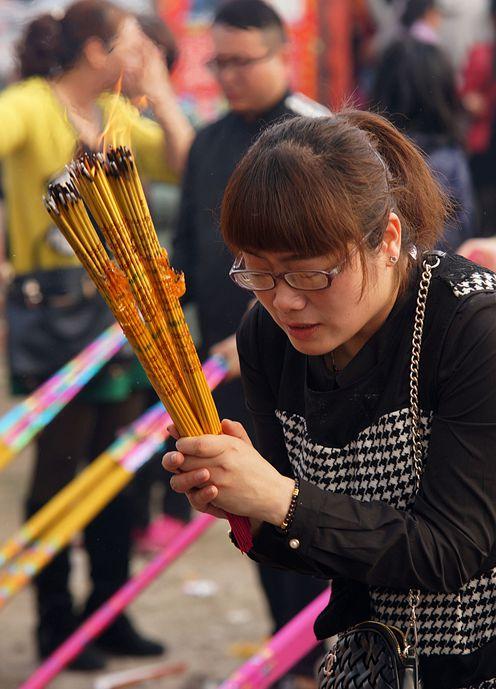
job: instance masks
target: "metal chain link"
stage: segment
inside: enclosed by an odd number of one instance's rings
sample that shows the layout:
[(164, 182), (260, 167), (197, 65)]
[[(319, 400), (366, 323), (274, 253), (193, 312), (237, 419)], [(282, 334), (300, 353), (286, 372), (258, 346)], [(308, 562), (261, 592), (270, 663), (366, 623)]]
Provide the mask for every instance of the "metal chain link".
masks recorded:
[[(423, 271), (421, 276), (416, 305), (412, 342), (412, 349), (410, 367), (410, 412), (412, 425), (415, 490), (418, 490), (422, 473), (422, 446), (420, 434), (419, 384), (419, 375), (420, 359), (423, 329), (428, 292), (433, 270), (440, 264), (440, 257), (436, 255), (429, 255), (423, 262)], [(434, 259), (434, 263), (429, 263), (430, 259)]]
[[(423, 470), (423, 456), (420, 426), (421, 422), (419, 400), (419, 370), (423, 330), (428, 293), (433, 270), (439, 266), (442, 252), (432, 252), (425, 257), (422, 266), (422, 271), (417, 298), (412, 340), (412, 349), (410, 367), (410, 411), (412, 430), (412, 448), (415, 492), (418, 490)], [(416, 651), (418, 640), (417, 617), (416, 610), (420, 597), (420, 591), (411, 589), (408, 594), (410, 609), (409, 632), (413, 637), (411, 646)]]

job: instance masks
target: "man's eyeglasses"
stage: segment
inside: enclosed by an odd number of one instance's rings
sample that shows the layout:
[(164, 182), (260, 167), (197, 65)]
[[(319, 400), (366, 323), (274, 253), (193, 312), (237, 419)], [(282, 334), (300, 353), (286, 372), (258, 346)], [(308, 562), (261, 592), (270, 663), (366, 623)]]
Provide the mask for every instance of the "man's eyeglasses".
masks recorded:
[(311, 291), (316, 291), (326, 289), (330, 287), (334, 278), (338, 275), (341, 270), (340, 266), (336, 267), (330, 271), (318, 270), (312, 270), (290, 271), (279, 273), (275, 273), (268, 271), (261, 271), (247, 270), (244, 265), (244, 258), (240, 255), (236, 259), (232, 267), (229, 272), (230, 277), (237, 285), (243, 289), (251, 291), (268, 291), (274, 288), (277, 282), (282, 279), (291, 287), (298, 290)]
[(228, 58), (214, 57), (206, 63), (207, 68), (214, 73), (217, 74), (227, 69), (242, 70), (260, 62), (267, 60), (274, 54), (272, 50), (261, 56), (257, 57), (247, 57), (235, 56)]

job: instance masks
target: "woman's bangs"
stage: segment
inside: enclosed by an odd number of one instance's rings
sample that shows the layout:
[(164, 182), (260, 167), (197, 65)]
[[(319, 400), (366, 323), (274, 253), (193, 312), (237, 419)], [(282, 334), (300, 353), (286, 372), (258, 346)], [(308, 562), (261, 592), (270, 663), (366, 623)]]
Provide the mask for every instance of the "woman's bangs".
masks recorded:
[(347, 241), (343, 241), (346, 231), (338, 219), (340, 215), (326, 181), (317, 178), (294, 157), (292, 161), (282, 160), (272, 149), (253, 164), (248, 160), (242, 161), (230, 181), (223, 202), (221, 221), (223, 237), (234, 254), (240, 251), (290, 253), (301, 258), (308, 258), (331, 254), (339, 258), (345, 257), (347, 250)]

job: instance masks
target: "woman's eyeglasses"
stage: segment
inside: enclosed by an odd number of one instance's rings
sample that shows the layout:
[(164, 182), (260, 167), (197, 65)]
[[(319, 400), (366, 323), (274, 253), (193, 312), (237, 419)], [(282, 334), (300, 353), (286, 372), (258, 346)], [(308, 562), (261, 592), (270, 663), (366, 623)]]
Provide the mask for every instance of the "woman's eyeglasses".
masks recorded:
[(334, 278), (340, 273), (342, 267), (337, 267), (330, 271), (318, 270), (310, 270), (290, 271), (279, 273), (275, 273), (268, 271), (263, 271), (247, 270), (244, 266), (244, 258), (240, 255), (236, 259), (229, 273), (230, 277), (240, 288), (251, 291), (267, 291), (273, 289), (278, 281), (282, 279), (291, 287), (298, 290), (314, 291), (326, 289), (330, 287)]

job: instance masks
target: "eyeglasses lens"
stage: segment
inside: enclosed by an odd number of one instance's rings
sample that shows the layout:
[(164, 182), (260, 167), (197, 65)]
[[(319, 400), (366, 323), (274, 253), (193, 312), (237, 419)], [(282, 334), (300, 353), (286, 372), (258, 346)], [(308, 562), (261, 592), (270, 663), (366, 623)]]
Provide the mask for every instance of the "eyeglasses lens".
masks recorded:
[(237, 285), (245, 289), (254, 290), (268, 290), (273, 288), (275, 284), (273, 277), (270, 274), (260, 273), (250, 271), (236, 272), (233, 276)]
[(294, 272), (286, 273), (285, 279), (290, 286), (302, 290), (317, 290), (325, 288), (328, 286), (328, 277), (323, 273), (315, 271), (303, 271), (299, 272)]

